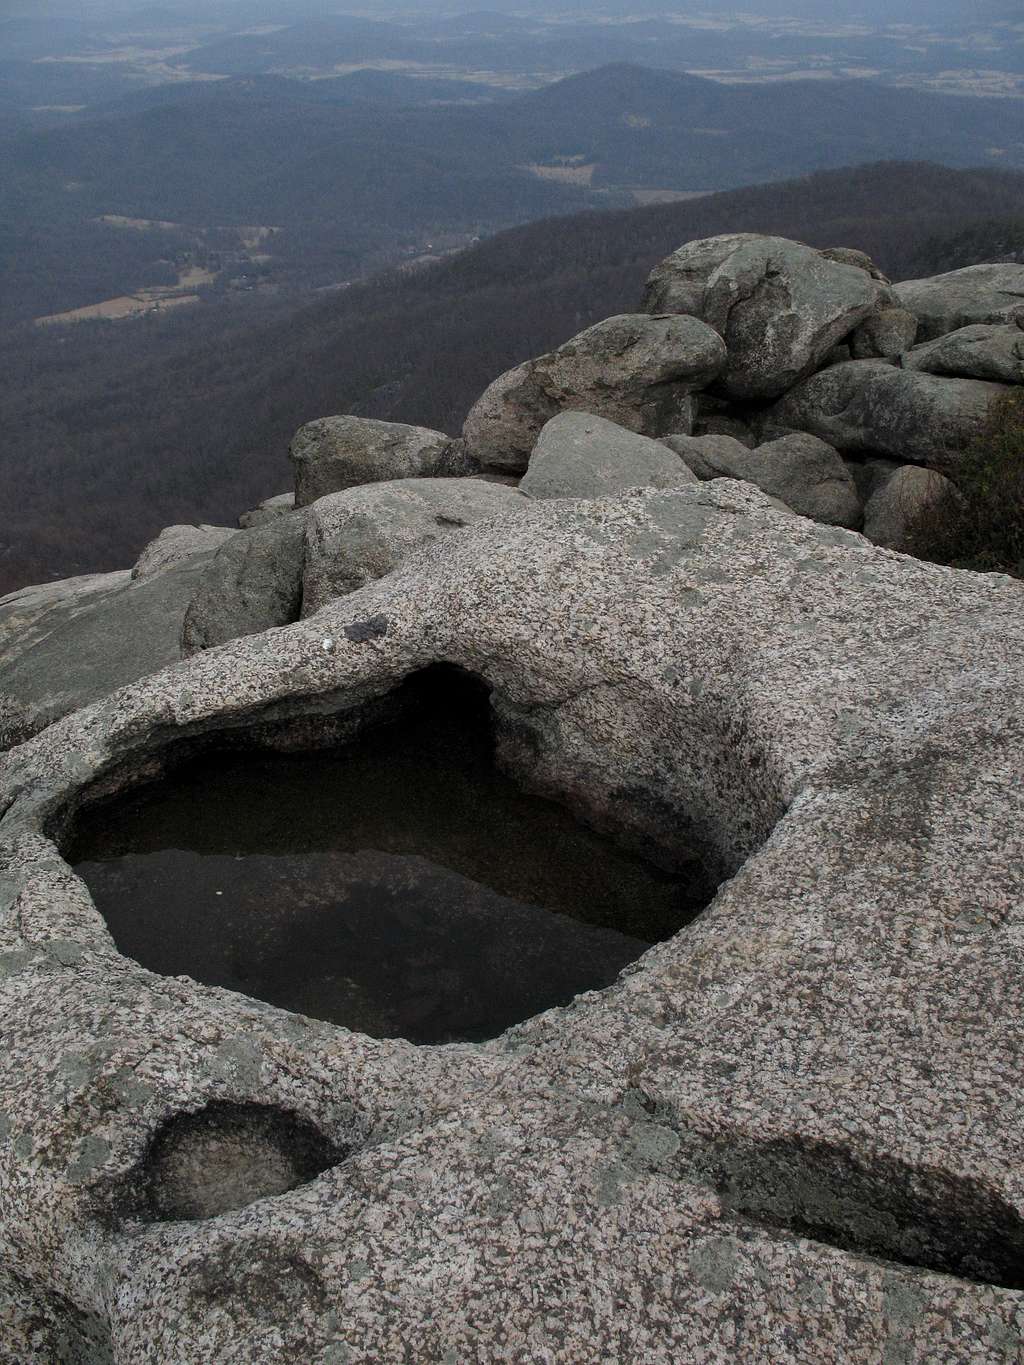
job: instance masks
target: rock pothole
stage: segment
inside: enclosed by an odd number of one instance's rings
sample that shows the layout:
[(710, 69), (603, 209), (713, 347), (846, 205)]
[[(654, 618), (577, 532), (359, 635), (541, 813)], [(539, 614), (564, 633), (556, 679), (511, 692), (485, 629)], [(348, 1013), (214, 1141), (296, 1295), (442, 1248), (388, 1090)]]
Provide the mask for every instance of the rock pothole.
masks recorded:
[[(164, 778), (83, 809), (64, 844), (124, 954), (156, 972), (195, 978), (376, 1037), (401, 1037), (420, 1044), (482, 1041), (535, 1014), (611, 983), (623, 968), (694, 918), (708, 901), (708, 879), (700, 856), (666, 871), (577, 820), (566, 807), (524, 792), (496, 765), (489, 690), (478, 678), (441, 665), (408, 679), (379, 714), (391, 716), (343, 745), (292, 753), (229, 750), (214, 736), (176, 765), (172, 753)], [(303, 738), (315, 741), (315, 725), (306, 720)]]
[(180, 1114), (167, 1121), (154, 1136), (134, 1183), (133, 1209), (142, 1218), (157, 1221), (202, 1220), (245, 1207), (257, 1200), (285, 1193), (312, 1180), (345, 1158), (346, 1150), (329, 1140), (316, 1126), (295, 1113), (265, 1105), (213, 1102), (197, 1112)]
[(804, 1237), (857, 1255), (877, 1258), (1016, 1291), (1024, 1290), (1024, 1222), (1016, 1210), (984, 1182), (932, 1169), (913, 1167), (889, 1155), (860, 1156), (833, 1144), (795, 1139), (757, 1142), (734, 1135), (713, 1139), (684, 1127), (679, 1129), (678, 1169), (684, 1176), (715, 1188), (726, 1216), (783, 1234)]

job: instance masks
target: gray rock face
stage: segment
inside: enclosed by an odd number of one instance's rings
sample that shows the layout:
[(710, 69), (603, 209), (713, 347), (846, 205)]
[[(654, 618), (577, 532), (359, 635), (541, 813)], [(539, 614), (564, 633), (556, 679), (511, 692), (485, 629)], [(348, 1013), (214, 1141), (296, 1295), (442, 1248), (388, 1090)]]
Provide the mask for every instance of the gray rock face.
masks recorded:
[(754, 482), (768, 494), (777, 498), (797, 513), (822, 523), (855, 528), (861, 523), (862, 509), (854, 481), (837, 451), (825, 442), (809, 434), (795, 433), (757, 447), (747, 455)]
[(674, 435), (663, 438), (664, 444), (679, 456), (698, 479), (704, 481), (722, 477), (743, 478), (737, 471), (751, 452), (751, 448), (733, 436), (725, 433), (708, 433), (700, 436), (691, 436)]
[(739, 418), (719, 413), (709, 413), (696, 423), (692, 435), (729, 435), (750, 449), (757, 445), (757, 438), (750, 424)]
[(737, 248), (762, 240), (757, 233), (733, 233), (688, 242), (657, 265), (648, 278), (642, 303), (643, 311), (653, 314), (687, 314), (703, 317), (705, 288), (710, 277)]
[(49, 633), (63, 616), (54, 617), (54, 611), (63, 613), (87, 606), (98, 598), (127, 586), (132, 580), (131, 572), (126, 570), (109, 573), (91, 574), (24, 587), (0, 598), (0, 664), (5, 663), (23, 651), (30, 635), (38, 642)]
[(805, 380), (771, 409), (767, 420), (777, 428), (810, 432), (843, 451), (878, 454), (926, 465), (941, 472), (956, 468), (966, 448), (981, 434), (994, 404), (1010, 391), (1006, 386), (977, 380), (942, 377), (896, 368), (879, 359), (836, 365)]
[(918, 320), (914, 314), (903, 308), (887, 308), (870, 316), (855, 329), (850, 338), (850, 359), (890, 358), (900, 355), (914, 345), (918, 328)]
[(949, 375), (1014, 384), (1024, 384), (1024, 331), (1015, 324), (1003, 325), (978, 324), (963, 328), (911, 349), (901, 359), (904, 368), (940, 375)]
[(605, 497), (637, 487), (668, 488), (696, 482), (696, 477), (681, 459), (660, 442), (638, 435), (602, 418), (579, 412), (564, 412), (555, 417), (543, 428), (530, 460), (528, 470), (520, 485), (522, 492), (535, 499)]
[(85, 1365), (110, 1365), (113, 1360), (108, 1330), (100, 1315), (81, 1313), (60, 1296), (33, 1293), (23, 1281), (0, 1270), (0, 1322), (4, 1330), (0, 1343), (0, 1362), (4, 1365)]
[(549, 354), (523, 364), (495, 380), (470, 411), (463, 430), (468, 450), (484, 467), (513, 472), (524, 471), (541, 429), (557, 413), (567, 410), (583, 411), (605, 418), (640, 434), (657, 435), (693, 421), (689, 394), (707, 385), (721, 370), (726, 360), (723, 339), (695, 317), (654, 317), (638, 314), (613, 317), (593, 326)]
[(883, 273), (869, 255), (857, 249), (846, 247), (833, 247), (820, 250), (819, 254), (826, 260), (853, 266), (863, 270), (873, 279), (888, 286), (891, 282), (888, 277)]
[(865, 506), (863, 534), (876, 545), (904, 552), (910, 549), (908, 532), (916, 520), (927, 507), (956, 489), (951, 481), (935, 471), (907, 464), (895, 471), (877, 487)]
[(90, 576), (27, 588), (0, 599), (0, 750), (15, 745), (59, 718), (179, 659), (182, 625), (186, 609), (211, 553), (204, 552), (133, 581), (130, 571)]
[(211, 553), (238, 532), (232, 528), (215, 526), (206, 524), (192, 525), (185, 524), (166, 527), (145, 548), (131, 571), (132, 580), (137, 580), (150, 577), (165, 570), (174, 564), (185, 561), (196, 555)]
[(328, 494), (369, 483), (435, 475), (441, 470), (452, 442), (445, 434), (424, 428), (345, 415), (321, 418), (306, 424), (296, 433), (289, 451), (295, 474), (295, 508), (301, 508)]
[(323, 498), (313, 505), (308, 514), (301, 614), (308, 616), (331, 600), (354, 591), (389, 573), (414, 549), (480, 521), (526, 509), (530, 502), (518, 491), (500, 484), (462, 478), (405, 480), (349, 490)]
[(728, 365), (715, 383), (718, 390), (735, 399), (762, 400), (779, 396), (822, 363), (834, 346), (878, 307), (879, 286), (862, 268), (824, 259), (818, 251), (781, 238), (764, 237), (738, 246), (708, 278), (700, 316), (724, 338), (728, 349)]
[(870, 498), (902, 465), (896, 461), (875, 457), (870, 457), (865, 459), (845, 458), (844, 462), (853, 480), (862, 504), (866, 504)]
[(238, 533), (219, 550), (199, 579), (185, 615), (181, 637), (184, 654), (208, 649), (238, 637), (254, 634), (298, 620), (301, 608), (304, 549), (304, 518), (297, 513)]
[(479, 477), (482, 467), (469, 450), (464, 438), (460, 437), (450, 441), (431, 473), (431, 477), (446, 478)]
[(899, 302), (919, 319), (918, 341), (925, 342), (972, 324), (1006, 323), (1024, 314), (1024, 264), (980, 264), (933, 277), (902, 282), (894, 286)]
[(842, 343), (832, 348), (822, 363), (821, 368), (825, 368), (833, 365), (847, 362), (853, 358), (851, 345), (847, 343)]
[(265, 499), (256, 508), (242, 514), (237, 521), (241, 529), (251, 529), (287, 515), (295, 509), (295, 496), (293, 492), (288, 492)]
[(853, 478), (837, 452), (823, 441), (803, 433), (794, 433), (750, 450), (729, 437), (667, 438), (666, 443), (679, 453), (701, 479), (732, 478), (752, 483), (796, 513), (827, 524), (855, 527), (861, 523), (862, 507)]
[[(1021, 1358), (1024, 1056), (1019, 871), (1024, 854), (1024, 599), (1017, 582), (894, 558), (852, 533), (770, 513), (756, 489), (719, 482), (598, 502), (551, 501), (418, 550), (394, 573), (293, 626), (198, 656), (59, 723), (0, 761), (0, 1180), (6, 1276), (15, 1277), (13, 1342), (78, 1319), (95, 1323), (114, 1361), (174, 1361), (176, 1365), (544, 1359), (550, 1364), (735, 1360), (777, 1365), (824, 1361), (1008, 1361)], [(439, 658), (473, 671), (490, 684), (498, 743), (511, 772), (605, 827), (663, 850), (699, 834), (723, 882), (711, 908), (607, 988), (528, 1021), (492, 1045), (415, 1048), (307, 1020), (183, 978), (160, 978), (118, 954), (84, 887), (60, 856), (61, 819), (98, 777), (109, 791), (152, 775), (169, 740), (227, 731), (274, 744), (286, 724), (357, 723), (372, 699)], [(118, 1216), (169, 1120), (219, 1102), (264, 1106), (312, 1124), (347, 1157), (315, 1180), (211, 1219), (140, 1224)], [(196, 1193), (186, 1169), (177, 1209)]]

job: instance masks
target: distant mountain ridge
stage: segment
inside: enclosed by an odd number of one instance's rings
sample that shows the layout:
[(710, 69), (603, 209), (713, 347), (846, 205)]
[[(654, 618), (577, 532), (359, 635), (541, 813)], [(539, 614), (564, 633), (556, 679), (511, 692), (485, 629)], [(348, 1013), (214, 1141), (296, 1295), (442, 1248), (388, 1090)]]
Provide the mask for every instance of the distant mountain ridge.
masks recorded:
[(895, 155), (962, 166), (992, 164), (1024, 168), (1024, 103), (995, 99), (971, 100), (886, 87), (868, 80), (786, 82), (773, 85), (728, 85), (690, 75), (620, 63), (573, 76), (524, 96), (502, 109), (501, 116), (536, 156), (557, 145), (597, 161), (596, 184), (663, 183), (666, 188), (733, 188), (765, 177), (778, 178)]
[[(358, 15), (330, 15), (333, 5), (289, 0), (268, 4), (252, 0), (131, 8), (79, 0), (61, 6), (37, 0), (33, 6), (12, 0), (24, 17), (0, 35), (0, 106), (48, 122), (66, 106), (94, 104), (156, 81), (181, 81), (190, 71), (200, 78), (268, 74), (323, 78), (364, 65), (390, 70), (395, 64), (433, 78), (481, 76), (519, 88), (619, 61), (750, 82), (865, 75), (881, 83), (971, 94), (1024, 95), (1024, 39), (1009, 0), (893, 0), (859, 0), (855, 14), (846, 16), (815, 0), (763, 0), (762, 5), (722, 10), (712, 25), (696, 11), (604, 0), (563, 0), (557, 7), (519, 0), (514, 16), (481, 12), (453, 16), (443, 0)], [(46, 19), (46, 10), (74, 9), (71, 23)], [(94, 61), (105, 49), (113, 60)]]
[(0, 455), (0, 480), (18, 491), (18, 518), (0, 527), (0, 587), (129, 563), (148, 538), (168, 522), (220, 521), (288, 486), (286, 444), (301, 422), (347, 410), (457, 432), (469, 404), (499, 372), (553, 347), (600, 318), (637, 308), (644, 278), (652, 265), (687, 240), (729, 231), (769, 232), (819, 245), (853, 244), (871, 253), (890, 274), (906, 277), (956, 267), (942, 240), (1002, 221), (1001, 247), (1024, 216), (1024, 174), (992, 171), (959, 171), (928, 165), (889, 162), (719, 194), (695, 201), (543, 221), (505, 232), (432, 268), (409, 274), (393, 272), (300, 308), (265, 305), (263, 312), (196, 310), (190, 319), (44, 332), (14, 332), (0, 342), (5, 438)]
[[(482, 165), (508, 173), (547, 158), (593, 162), (597, 186), (636, 185), (683, 190), (736, 188), (764, 175), (775, 178), (892, 155), (938, 160), (946, 164), (1024, 167), (1024, 102), (961, 98), (885, 88), (864, 80), (732, 86), (694, 77), (619, 62), (483, 108), (435, 108), (409, 116), (401, 105), (456, 93), (456, 82), (426, 83), (419, 92), (415, 78), (366, 73), (313, 84), (267, 76), (140, 92), (65, 127), (24, 138), (13, 148), (12, 193), (40, 192), (39, 180), (56, 170), (76, 174), (83, 195), (106, 210), (169, 217), (189, 212), (182, 174), (168, 187), (146, 169), (164, 153), (165, 129), (174, 108), (173, 128), (197, 198), (208, 201), (217, 190), (252, 221), (283, 216), (267, 185), (297, 157), (333, 150), (339, 172), (348, 169), (345, 146), (357, 138), (371, 139), (371, 153), (381, 161), (405, 148), (433, 154), (453, 167), (474, 171)], [(386, 111), (366, 114), (361, 107), (366, 90), (395, 102)]]
[[(367, 266), (407, 249), (414, 254), (441, 235), (482, 236), (518, 223), (593, 206), (625, 207), (637, 191), (704, 193), (897, 156), (958, 166), (1024, 167), (1024, 102), (932, 95), (855, 80), (736, 86), (619, 62), (515, 97), (480, 94), (484, 102), (462, 106), (456, 84), (366, 71), (329, 81), (303, 82), (266, 74), (138, 92), (41, 133), (2, 125), (6, 188), (0, 210), (0, 241), (38, 243), (38, 253), (57, 265), (46, 281), (46, 307), (39, 307), (23, 274), (4, 291), (3, 318), (18, 319), (100, 301), (80, 296), (76, 275), (97, 253), (93, 220), (112, 215), (204, 226), (267, 224), (283, 228), (266, 271), (291, 288), (337, 284), (358, 277)], [(75, 299), (52, 304), (62, 273)], [(115, 294), (145, 282), (111, 280)]]

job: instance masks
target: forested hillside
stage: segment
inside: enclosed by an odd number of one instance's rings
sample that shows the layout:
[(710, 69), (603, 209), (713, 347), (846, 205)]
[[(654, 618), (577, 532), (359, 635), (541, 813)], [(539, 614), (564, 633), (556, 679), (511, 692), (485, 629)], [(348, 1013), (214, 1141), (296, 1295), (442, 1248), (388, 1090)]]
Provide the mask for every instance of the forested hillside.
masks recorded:
[(472, 399), (502, 370), (558, 343), (600, 317), (636, 308), (645, 275), (655, 262), (687, 239), (733, 230), (780, 233), (820, 246), (850, 243), (868, 251), (896, 278), (932, 271), (951, 235), (969, 244), (980, 223), (1012, 219), (1004, 233), (1012, 236), (1024, 213), (1024, 175), (985, 171), (959, 172), (928, 165), (883, 164), (649, 208), (545, 221), (507, 232), (432, 268), (414, 274), (393, 273), (295, 311), (232, 309), (186, 319), (148, 319), (122, 327), (85, 323), (74, 329), (19, 330), (0, 349), (5, 435), (0, 476), (18, 510), (0, 528), (0, 586), (9, 589), (24, 582), (122, 565), (163, 525), (176, 521), (231, 521), (246, 506), (289, 485), (286, 444), (299, 423), (326, 413), (352, 411), (456, 431)]
[[(73, 308), (149, 284), (153, 273), (196, 235), (231, 226), (272, 226), (279, 230), (263, 270), (278, 286), (309, 287), (349, 280), (369, 263), (444, 232), (475, 234), (587, 205), (587, 196), (575, 187), (542, 181), (515, 167), (490, 138), (448, 140), (428, 124), (429, 109), (384, 109), (365, 99), (329, 100), (296, 82), (269, 80), (172, 91), (126, 113), (115, 109), (67, 127), (8, 139), (5, 193), (0, 210), (0, 247), (7, 258), (0, 324)], [(112, 216), (173, 223), (172, 230), (141, 227), (129, 235), (104, 221)]]
[(985, 262), (1024, 262), (1024, 215), (979, 220), (951, 234), (946, 233), (922, 243), (917, 254), (918, 269), (921, 274), (939, 273)]
[[(731, 86), (690, 75), (618, 63), (511, 97), (462, 81), (463, 97), (453, 101), (450, 83), (368, 72), (312, 82), (267, 75), (163, 86), (85, 110), (58, 128), (9, 131), (4, 141), (5, 181), (0, 213), (0, 324), (62, 312), (157, 284), (214, 232), (251, 225), (275, 227), (274, 242), (259, 252), (249, 283), (254, 287), (292, 290), (348, 283), (372, 267), (431, 250), (440, 236), (463, 241), (548, 215), (632, 204), (636, 197), (727, 189), (894, 156), (958, 166), (1024, 167), (1024, 101), (960, 98), (887, 87), (865, 80)], [(132, 238), (108, 222), (114, 216), (136, 221)]]

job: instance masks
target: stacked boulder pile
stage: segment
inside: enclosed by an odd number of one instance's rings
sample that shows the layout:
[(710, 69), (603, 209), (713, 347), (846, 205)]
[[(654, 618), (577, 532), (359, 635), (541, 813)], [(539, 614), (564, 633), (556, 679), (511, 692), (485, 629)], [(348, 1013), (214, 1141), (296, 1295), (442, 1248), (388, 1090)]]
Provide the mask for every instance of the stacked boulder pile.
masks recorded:
[(959, 462), (983, 429), (999, 398), (1024, 382), (1024, 265), (977, 265), (936, 277), (892, 285), (865, 254), (845, 247), (818, 251), (788, 239), (735, 233), (686, 244), (652, 271), (639, 313), (612, 317), (496, 379), (474, 405), (458, 438), (424, 428), (347, 416), (324, 417), (301, 427), (291, 446), (295, 491), (273, 496), (239, 518), (239, 527), (176, 526), (165, 529), (132, 570), (41, 585), (0, 599), (0, 748), (25, 738), (61, 715), (192, 652), (292, 622), (395, 568), (406, 553), (442, 535), (545, 499), (607, 497), (638, 487), (665, 488), (724, 478), (754, 484), (781, 510), (859, 532), (878, 546), (906, 552), (914, 519), (949, 488)]
[[(129, 571), (24, 589), (0, 608), (0, 1031), (0, 1365), (51, 1362), (545, 1362), (1012, 1362), (1024, 1359), (1024, 836), (1024, 587), (1009, 578), (930, 566), (898, 552), (908, 517), (951, 474), (1002, 396), (1024, 380), (1024, 266), (983, 266), (893, 287), (862, 254), (746, 234), (687, 244), (653, 272), (641, 312), (609, 319), (494, 381), (456, 436), (340, 415), (307, 424), (293, 440), (294, 493), (270, 498), (233, 527), (170, 527)], [(618, 978), (483, 1045), (424, 1047), (350, 1032), (183, 978), (159, 977), (119, 954), (85, 887), (64, 860), (65, 836), (82, 804), (159, 777), (176, 745), (316, 746), (359, 731), (404, 680), (442, 660), (488, 684), (498, 756), (510, 774), (633, 848), (666, 857), (698, 842), (717, 892), (702, 916)]]
[[(643, 313), (609, 319), (542, 358), (528, 362), (495, 381), (469, 414), (465, 430), (468, 453), (487, 468), (526, 475), (522, 489), (534, 496), (594, 496), (593, 480), (551, 479), (552, 467), (574, 464), (572, 424), (544, 425), (565, 410), (583, 411), (668, 445), (699, 479), (734, 478), (753, 483), (803, 516), (860, 530), (874, 543), (904, 550), (908, 526), (924, 504), (949, 486), (947, 476), (984, 427), (995, 400), (1024, 379), (1024, 272), (1019, 265), (976, 266), (942, 277), (892, 286), (865, 255), (849, 249), (817, 251), (790, 240), (740, 234), (686, 244), (654, 270), (646, 290)], [(623, 487), (642, 447), (623, 441), (615, 473), (606, 470), (603, 492)], [(641, 483), (687, 477), (662, 457), (661, 471)]]
[(892, 285), (865, 254), (849, 248), (816, 250), (789, 239), (734, 233), (686, 244), (652, 271), (639, 313), (612, 317), (497, 378), (474, 405), (458, 438), (428, 429), (348, 416), (324, 417), (301, 427), (291, 446), (295, 491), (273, 496), (239, 518), (239, 529), (207, 526), (168, 527), (130, 570), (34, 587), (0, 600), (0, 749), (21, 740), (66, 713), (175, 660), (234, 638), (295, 622), (332, 600), (392, 571), (407, 553), (443, 535), (549, 498), (607, 498), (636, 487), (666, 488), (725, 478), (754, 484), (781, 510), (860, 532), (875, 545), (903, 551), (917, 515), (951, 487), (949, 476), (982, 431), (999, 398), (1024, 382), (1024, 265), (972, 266), (943, 276)]

